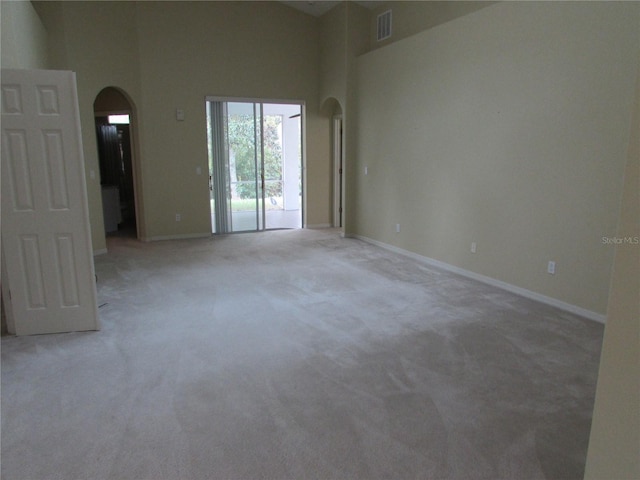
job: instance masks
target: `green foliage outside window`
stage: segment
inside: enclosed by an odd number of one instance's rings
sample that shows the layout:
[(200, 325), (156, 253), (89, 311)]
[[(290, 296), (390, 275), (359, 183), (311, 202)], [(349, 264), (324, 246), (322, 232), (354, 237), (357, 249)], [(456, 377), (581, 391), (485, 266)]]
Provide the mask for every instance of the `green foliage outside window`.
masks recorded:
[[(230, 156), (230, 172), (231, 182), (237, 182), (235, 192), (241, 199), (256, 198), (256, 170), (255, 159), (260, 157), (260, 126), (259, 122), (254, 123), (254, 117), (250, 115), (231, 115), (228, 122), (228, 136)], [(278, 115), (264, 116), (264, 168), (266, 197), (282, 197), (283, 162), (282, 153), (281, 133), (282, 117)]]

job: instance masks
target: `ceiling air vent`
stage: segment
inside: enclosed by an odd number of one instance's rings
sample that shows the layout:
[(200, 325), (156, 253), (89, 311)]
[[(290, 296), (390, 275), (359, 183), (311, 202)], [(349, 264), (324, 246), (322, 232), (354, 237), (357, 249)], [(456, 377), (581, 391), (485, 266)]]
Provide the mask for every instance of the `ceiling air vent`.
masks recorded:
[(393, 11), (389, 10), (377, 16), (377, 41), (384, 40), (391, 37), (392, 31), (392, 12)]

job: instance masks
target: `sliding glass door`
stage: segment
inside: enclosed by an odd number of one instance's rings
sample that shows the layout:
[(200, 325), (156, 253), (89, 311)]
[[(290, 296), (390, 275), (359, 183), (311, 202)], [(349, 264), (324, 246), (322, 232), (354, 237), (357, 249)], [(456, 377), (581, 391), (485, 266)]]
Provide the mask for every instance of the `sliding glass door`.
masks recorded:
[(211, 199), (212, 227), (213, 233), (227, 233), (282, 228), (302, 228), (302, 158), (301, 154), (302, 108), (301, 104), (284, 104), (206, 99)]

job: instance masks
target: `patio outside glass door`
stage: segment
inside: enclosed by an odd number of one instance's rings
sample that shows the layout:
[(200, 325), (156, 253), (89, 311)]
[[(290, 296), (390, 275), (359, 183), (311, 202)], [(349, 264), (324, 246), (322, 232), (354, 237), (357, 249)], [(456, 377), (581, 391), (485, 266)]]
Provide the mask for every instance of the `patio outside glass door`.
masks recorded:
[(301, 114), (302, 110), (301, 104), (270, 104), (247, 101), (223, 101), (208, 98), (206, 103), (209, 156), (212, 225), (213, 233), (227, 233), (282, 228), (302, 228)]

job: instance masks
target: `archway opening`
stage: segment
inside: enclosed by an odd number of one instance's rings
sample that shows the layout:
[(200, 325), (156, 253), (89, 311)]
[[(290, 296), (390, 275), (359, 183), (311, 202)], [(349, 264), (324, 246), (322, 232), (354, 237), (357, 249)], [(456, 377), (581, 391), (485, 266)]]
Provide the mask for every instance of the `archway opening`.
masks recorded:
[(344, 174), (344, 144), (343, 121), (343, 113), (341, 105), (337, 99), (331, 97), (324, 101), (321, 108), (321, 113), (330, 119), (331, 145), (332, 177), (332, 222), (334, 227), (344, 228), (344, 205), (345, 201)]
[(106, 87), (97, 96), (94, 102), (94, 110), (102, 194), (103, 213), (106, 236), (115, 236), (138, 237), (138, 222), (136, 194), (135, 167), (135, 160), (132, 147), (132, 130), (134, 118), (134, 110), (133, 106), (125, 93), (116, 87)]

